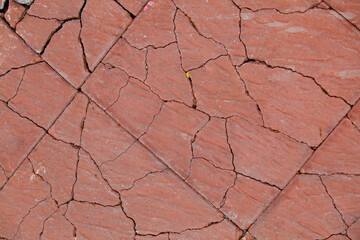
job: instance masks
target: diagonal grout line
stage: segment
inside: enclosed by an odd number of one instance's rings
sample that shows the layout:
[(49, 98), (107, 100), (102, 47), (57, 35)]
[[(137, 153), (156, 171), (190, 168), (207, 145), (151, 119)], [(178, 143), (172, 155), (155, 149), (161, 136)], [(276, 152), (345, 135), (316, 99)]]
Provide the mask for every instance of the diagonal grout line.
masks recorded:
[(320, 151), (318, 150), (321, 146), (328, 138), (332, 133), (340, 124), (343, 120), (343, 119), (347, 118), (347, 116), (354, 106), (358, 103), (360, 104), (360, 97), (343, 117), (335, 126), (323, 140), (318, 146), (316, 150), (312, 152), (312, 153), (309, 157), (300, 167), (298, 172), (294, 174), (294, 175), (283, 188), (283, 190), (278, 193), (268, 205), (267, 205), (256, 219), (248, 228), (250, 230), (252, 226), (254, 226), (258, 221), (258, 220), (262, 218), (262, 217), (273, 204), (288, 187), (289, 184), (295, 179), (298, 174), (299, 171), (305, 166), (307, 162), (311, 159), (315, 152)]
[[(139, 140), (138, 143), (142, 145), (142, 147), (143, 147), (156, 157), (156, 159), (166, 166), (166, 168), (170, 170), (175, 176), (189, 187), (192, 191), (198, 195), (207, 203), (219, 212), (224, 216), (227, 216), (222, 212), (206, 199), (201, 194), (185, 181), (171, 168), (159, 157), (145, 145)], [(130, 135), (135, 139), (137, 139), (137, 137), (132, 134), (128, 129), (124, 127), (115, 119), (102, 109), (96, 102), (92, 100), (93, 99), (86, 94), (87, 93), (81, 92), (85, 95), (94, 102), (92, 103), (94, 104), (98, 107), (109, 117), (118, 125), (122, 128)], [(231, 221), (232, 223), (240, 229), (242, 229), (241, 228)]]

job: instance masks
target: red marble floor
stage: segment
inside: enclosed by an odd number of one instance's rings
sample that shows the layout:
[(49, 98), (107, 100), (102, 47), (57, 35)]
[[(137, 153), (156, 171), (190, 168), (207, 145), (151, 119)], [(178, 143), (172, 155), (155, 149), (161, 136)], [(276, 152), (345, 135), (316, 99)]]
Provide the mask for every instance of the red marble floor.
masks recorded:
[(360, 0), (150, 0), (35, 0), (29, 7), (10, 0), (0, 15), (0, 239), (115, 239), (160, 240), (164, 239), (295, 240), (305, 239), (360, 240)]

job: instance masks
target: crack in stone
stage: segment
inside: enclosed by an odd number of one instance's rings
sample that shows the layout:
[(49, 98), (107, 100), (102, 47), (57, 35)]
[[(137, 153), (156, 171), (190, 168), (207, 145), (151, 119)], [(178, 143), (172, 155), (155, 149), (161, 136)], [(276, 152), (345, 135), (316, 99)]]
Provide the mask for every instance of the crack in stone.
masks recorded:
[(129, 83), (130, 76), (123, 70), (114, 66), (109, 63), (104, 64), (102, 63), (105, 67), (110, 66), (110, 68), (114, 68), (118, 69), (123, 72), (127, 75), (127, 80), (125, 85), (120, 87), (118, 93), (116, 100), (108, 106), (105, 110), (106, 111), (112, 107), (119, 99), (121, 94), (121, 92)]
[[(181, 52), (179, 46), (179, 44), (176, 32), (176, 24), (175, 22), (176, 18), (179, 8), (176, 8), (176, 9), (173, 20), (173, 24), (174, 26), (173, 31), (175, 36), (176, 42), (176, 46), (179, 54), (180, 60), (180, 65), (184, 73), (186, 74), (188, 72), (184, 69), (183, 64), (183, 60)], [(197, 100), (194, 91), (194, 89), (192, 80), (190, 76), (187, 76), (190, 85), (193, 98), (193, 103), (192, 108), (196, 109), (197, 105)]]
[(330, 194), (325, 183), (324, 184), (323, 180), (321, 176), (318, 176), (320, 180), (320, 181), (325, 189), (325, 190), (327, 194), (330, 198), (333, 205), (336, 210), (340, 215), (343, 222), (348, 228), (350, 226), (346, 223), (342, 214), (337, 207), (333, 198)]
[(23, 72), (21, 79), (17, 87), (15, 94), (6, 101), (7, 104), (13, 99), (17, 96), (19, 89), (23, 81), (24, 77), (26, 73), (26, 68), (22, 68)]
[(89, 67), (86, 56), (85, 48), (83, 43), (81, 35), (82, 31), (83, 24), (82, 21), (82, 13), (86, 5), (87, 1), (88, 0), (84, 0), (84, 3), (80, 10), (79, 14), (80, 18), (80, 29), (78, 39), (82, 49), (83, 60), (86, 71), (90, 72), (88, 73), (92, 73), (92, 72)]
[(15, 233), (12, 238), (14, 239), (18, 233), (20, 229), (22, 224), (25, 219), (31, 212), (34, 208), (35, 208), (41, 203), (47, 200), (48, 199), (50, 198), (46, 198), (38, 202), (28, 210), (28, 211), (22, 218), (20, 222), (17, 227), (17, 229)]
[(134, 19), (136, 16), (133, 14), (127, 9), (119, 2), (117, 0), (113, 0), (114, 2), (118, 4), (121, 8), (129, 14), (132, 19)]
[[(54, 31), (52, 31), (48, 37), (48, 38), (45, 43), (40, 53), (38, 54), (42, 55), (45, 51), (47, 47), (51, 41), (51, 40), (56, 33), (61, 29), (62, 29), (63, 25), (67, 22), (75, 20), (79, 20), (81, 18), (77, 18), (78, 17), (74, 18), (70, 18), (65, 20), (57, 20), (62, 22), (61, 23)], [(34, 16), (35, 17), (34, 15), (30, 15), (30, 16)], [(41, 17), (40, 19), (42, 19)]]
[(271, 65), (264, 60), (256, 59), (249, 59), (243, 63), (238, 66), (240, 66), (248, 62), (254, 62), (262, 64), (268, 67), (269, 68), (275, 69), (277, 68), (287, 70), (302, 76), (303, 77), (311, 79), (322, 91), (324, 94), (328, 96), (328, 97), (341, 99), (345, 103), (349, 106), (353, 106), (353, 105), (346, 101), (343, 97), (329, 94), (327, 90), (320, 84), (318, 83), (314, 77), (307, 75), (304, 74), (291, 68), (282, 66), (275, 65)]
[(142, 180), (148, 176), (152, 174), (162, 173), (167, 170), (169, 169), (165, 168), (161, 170), (152, 171), (147, 173), (143, 176), (134, 180), (131, 185), (130, 187), (126, 188), (121, 190), (120, 193), (124, 191), (128, 191), (132, 189), (135, 185), (137, 182)]
[(203, 227), (195, 228), (189, 228), (176, 232), (172, 231), (160, 232), (156, 234), (138, 234), (137, 232), (136, 236), (145, 236), (156, 237), (162, 235), (169, 234), (173, 234), (178, 235), (188, 231), (192, 231), (201, 230), (205, 229), (211, 226), (216, 224), (220, 224), (222, 222), (226, 219), (228, 219), (225, 215), (224, 218), (218, 221), (214, 221), (209, 223)]
[(6, 75), (10, 72), (14, 70), (22, 69), (27, 67), (30, 66), (35, 65), (40, 63), (44, 63), (45, 61), (43, 60), (42, 60), (32, 63), (24, 65), (17, 67), (15, 67), (11, 68), (4, 73), (2, 74), (0, 74), (0, 77), (2, 77)]
[(322, 2), (322, 1), (319, 2), (314, 4), (306, 9), (302, 11), (298, 10), (294, 11), (284, 12), (276, 8), (263, 8), (255, 9), (255, 10), (249, 7), (240, 7), (232, 0), (233, 4), (238, 8), (241, 10), (244, 9), (254, 12), (267, 11), (272, 11), (274, 10), (279, 13), (284, 15), (299, 14), (305, 13), (310, 10), (313, 9), (323, 9), (318, 7)]
[[(347, 119), (350, 120), (351, 124), (360, 132), (360, 128), (355, 124), (349, 116), (347, 116)], [(354, 105), (355, 105), (355, 104), (354, 103)]]

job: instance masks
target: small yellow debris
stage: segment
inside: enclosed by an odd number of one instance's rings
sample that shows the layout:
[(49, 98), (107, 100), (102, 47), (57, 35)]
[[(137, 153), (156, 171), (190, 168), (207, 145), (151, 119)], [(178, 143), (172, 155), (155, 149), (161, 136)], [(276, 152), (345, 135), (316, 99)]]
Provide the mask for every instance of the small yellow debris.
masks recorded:
[(189, 78), (190, 78), (189, 72), (186, 72), (186, 77)]

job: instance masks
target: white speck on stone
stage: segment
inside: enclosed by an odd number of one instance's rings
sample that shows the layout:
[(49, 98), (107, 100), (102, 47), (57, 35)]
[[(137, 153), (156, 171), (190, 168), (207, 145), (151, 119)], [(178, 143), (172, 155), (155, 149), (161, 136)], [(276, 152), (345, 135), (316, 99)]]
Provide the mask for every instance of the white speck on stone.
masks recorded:
[(0, 10), (3, 9), (7, 0), (1, 0), (0, 5)]
[(287, 29), (284, 31), (291, 33), (303, 32), (307, 30), (306, 29), (301, 27), (291, 27)]
[(16, 0), (17, 3), (27, 5), (31, 5), (32, 4), (34, 0)]
[(251, 13), (242, 13), (241, 15), (241, 19), (245, 20), (249, 20), (253, 18), (253, 14)]
[(341, 15), (334, 11), (330, 11), (330, 15), (331, 14), (337, 18), (339, 19), (343, 19), (343, 17)]
[(284, 27), (288, 25), (285, 23), (274, 21), (276, 22), (273, 22), (266, 24), (266, 26), (271, 27)]
[(348, 12), (341, 12), (341, 13), (345, 18), (349, 19), (349, 20), (354, 18), (356, 15), (352, 13)]

